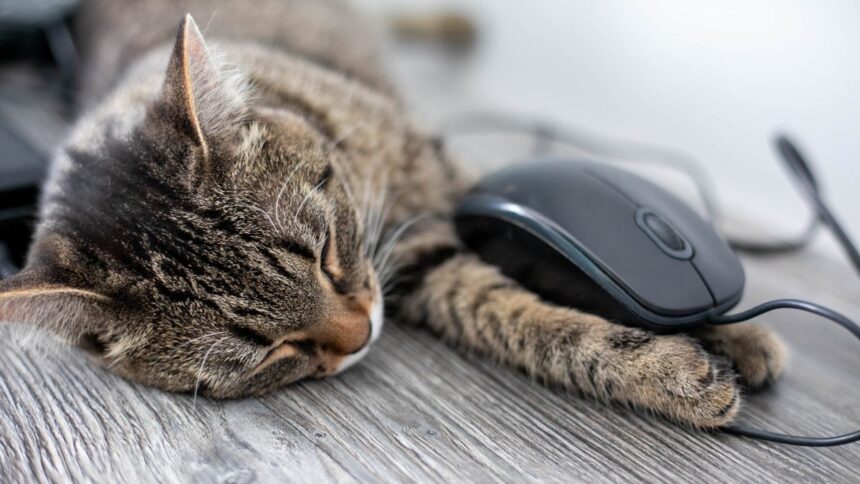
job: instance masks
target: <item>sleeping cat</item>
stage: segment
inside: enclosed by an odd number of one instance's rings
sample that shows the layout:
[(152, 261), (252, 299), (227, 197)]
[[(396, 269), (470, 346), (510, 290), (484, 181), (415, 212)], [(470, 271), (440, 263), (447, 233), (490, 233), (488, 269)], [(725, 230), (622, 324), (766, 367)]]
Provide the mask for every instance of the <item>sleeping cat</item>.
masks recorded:
[[(43, 192), (38, 226), (24, 271), (0, 284), (0, 319), (37, 325), (90, 353), (112, 371), (132, 380), (166, 390), (226, 398), (263, 394), (303, 378), (334, 375), (359, 361), (379, 335), (383, 324), (383, 294), (389, 321), (423, 326), (449, 342), (524, 371), (537, 379), (606, 401), (616, 401), (661, 414), (684, 424), (709, 428), (729, 423), (740, 406), (740, 382), (754, 389), (782, 373), (784, 346), (768, 330), (750, 325), (712, 327), (690, 335), (658, 335), (545, 302), (462, 248), (452, 229), (449, 213), (468, 183), (439, 146), (413, 126), (379, 66), (369, 36), (359, 19), (341, 2), (326, 0), (199, 0), (93, 0), (85, 3), (78, 19), (84, 65), (81, 92), (84, 114), (57, 155)], [(207, 41), (190, 15), (203, 20)]]

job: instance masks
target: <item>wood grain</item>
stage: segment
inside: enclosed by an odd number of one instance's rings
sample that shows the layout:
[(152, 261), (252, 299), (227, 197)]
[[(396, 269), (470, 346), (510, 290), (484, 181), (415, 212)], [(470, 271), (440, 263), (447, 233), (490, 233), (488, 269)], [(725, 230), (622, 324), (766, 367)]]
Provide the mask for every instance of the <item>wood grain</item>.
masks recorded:
[[(0, 329), (0, 482), (87, 480), (241, 482), (264, 481), (316, 482), (330, 481), (608, 481), (804, 481), (857, 482), (858, 445), (829, 449), (805, 449), (754, 442), (725, 435), (690, 431), (620, 408), (607, 408), (568, 393), (549, 389), (474, 355), (460, 355), (424, 331), (390, 325), (367, 361), (339, 378), (298, 384), (265, 398), (220, 402), (168, 394), (129, 383), (88, 362), (80, 353), (43, 345), (21, 345), (12, 325)], [(786, 314), (786, 320), (775, 324), (794, 350), (787, 377), (770, 390), (751, 398), (744, 411), (744, 421), (785, 430), (818, 433), (850, 429), (860, 421), (855, 343), (838, 330)], [(860, 306), (841, 297), (842, 289), (860, 285), (834, 263), (807, 256), (799, 259), (746, 260), (752, 284), (749, 301), (791, 291), (817, 293), (804, 266), (813, 266), (816, 274), (833, 272), (834, 291), (820, 291), (819, 301), (839, 307), (849, 314), (860, 314)]]

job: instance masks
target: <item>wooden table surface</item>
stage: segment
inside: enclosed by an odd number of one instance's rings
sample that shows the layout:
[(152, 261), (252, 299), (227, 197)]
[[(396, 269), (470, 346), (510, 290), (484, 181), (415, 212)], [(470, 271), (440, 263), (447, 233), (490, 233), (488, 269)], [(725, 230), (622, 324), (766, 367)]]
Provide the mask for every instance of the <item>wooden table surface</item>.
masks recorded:
[[(80, 353), (22, 339), (11, 325), (0, 330), (0, 482), (87, 480), (113, 482), (190, 480), (208, 482), (296, 481), (300, 482), (339, 481), (610, 481), (802, 481), (857, 482), (860, 444), (824, 449), (789, 447), (688, 430), (620, 408), (608, 408), (565, 392), (548, 389), (519, 374), (474, 356), (457, 353), (424, 331), (390, 325), (365, 362), (339, 378), (301, 383), (264, 398), (219, 402), (166, 393), (129, 383), (88, 362)], [(786, 337), (793, 352), (786, 377), (770, 390), (750, 398), (744, 410), (745, 422), (812, 434), (855, 428), (860, 420), (856, 342), (831, 325), (785, 313), (774, 326)], [(746, 260), (750, 279), (749, 300), (803, 294), (853, 315), (860, 314), (855, 295), (859, 283), (834, 263), (808, 256), (776, 260)]]
[[(387, 481), (548, 481), (627, 482), (631, 480), (659, 481), (770, 482), (802, 481), (857, 482), (860, 444), (824, 449), (790, 447), (683, 429), (657, 418), (595, 403), (567, 392), (545, 388), (517, 372), (495, 365), (477, 356), (456, 352), (425, 331), (389, 325), (369, 356), (358, 366), (334, 380), (303, 382), (263, 398), (219, 402), (166, 393), (129, 383), (88, 362), (82, 354), (29, 337), (15, 325), (0, 326), (0, 482), (59, 481), (137, 482), (142, 481), (254, 482)], [(845, 331), (823, 321), (781, 311), (765, 319), (787, 339), (792, 355), (786, 376), (771, 389), (748, 398), (742, 421), (780, 430), (824, 434), (860, 426), (858, 345)], [(860, 281), (842, 263), (810, 254), (744, 260), (748, 274), (748, 291), (742, 306), (777, 297), (805, 297), (860, 319)], [(406, 97), (428, 106), (440, 99), (413, 95)]]

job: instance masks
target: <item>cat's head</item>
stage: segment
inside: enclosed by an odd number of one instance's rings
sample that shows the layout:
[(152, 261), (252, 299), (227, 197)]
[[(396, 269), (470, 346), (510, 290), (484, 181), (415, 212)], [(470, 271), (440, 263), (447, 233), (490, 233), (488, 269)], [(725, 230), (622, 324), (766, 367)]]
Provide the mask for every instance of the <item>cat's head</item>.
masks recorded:
[(159, 91), (132, 121), (108, 116), (83, 129), (93, 133), (65, 149), (43, 196), (43, 216), (24, 271), (0, 283), (0, 320), (36, 324), (87, 350), (111, 369), (128, 378), (168, 390), (197, 392), (214, 397), (232, 397), (262, 393), (302, 378), (334, 374), (358, 360), (382, 328), (382, 295), (366, 246), (362, 218), (349, 187), (346, 154), (302, 115), (249, 102), (245, 89), (212, 56), (194, 22), (188, 16), (182, 23)]

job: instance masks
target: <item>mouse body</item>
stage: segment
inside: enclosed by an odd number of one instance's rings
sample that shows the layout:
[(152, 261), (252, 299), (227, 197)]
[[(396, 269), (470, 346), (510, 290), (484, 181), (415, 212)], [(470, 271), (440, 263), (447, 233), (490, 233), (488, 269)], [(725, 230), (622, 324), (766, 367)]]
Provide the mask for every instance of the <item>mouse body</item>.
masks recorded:
[(622, 169), (604, 164), (579, 160), (549, 159), (518, 163), (485, 177), (466, 194), (454, 214), (458, 237), (484, 260), (499, 267), (504, 273), (549, 301), (587, 311), (621, 323), (636, 325), (655, 330), (681, 330), (704, 324), (734, 307), (742, 296), (745, 278), (740, 261), (714, 228), (681, 200), (650, 181)]

